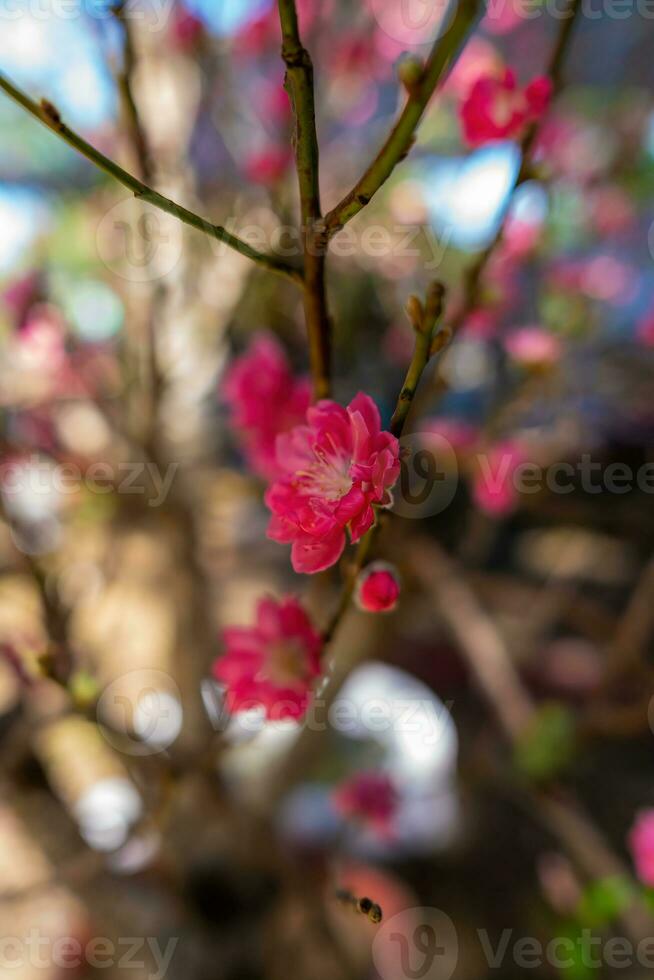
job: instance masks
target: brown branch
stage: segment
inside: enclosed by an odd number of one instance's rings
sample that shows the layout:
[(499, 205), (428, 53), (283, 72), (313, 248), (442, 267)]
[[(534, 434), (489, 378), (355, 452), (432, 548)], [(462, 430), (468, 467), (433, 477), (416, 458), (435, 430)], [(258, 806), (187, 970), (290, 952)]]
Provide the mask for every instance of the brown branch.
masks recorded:
[(282, 55), (286, 68), (285, 85), (292, 103), (295, 127), (293, 139), (299, 188), (305, 273), (304, 286), (304, 305), (315, 399), (328, 397), (331, 387), (331, 326), (327, 306), (325, 272), (326, 246), (321, 226), (322, 217), (319, 182), (319, 151), (316, 128), (313, 67), (310, 55), (301, 42), (295, 0), (279, 0), (279, 11), (283, 38)]
[(120, 96), (125, 128), (138, 166), (138, 175), (146, 184), (151, 184), (154, 174), (150, 150), (133, 93), (133, 79), (136, 63), (132, 18), (126, 14), (126, 0), (121, 0), (120, 4), (112, 10), (122, 30), (123, 46), (121, 68), (115, 73)]

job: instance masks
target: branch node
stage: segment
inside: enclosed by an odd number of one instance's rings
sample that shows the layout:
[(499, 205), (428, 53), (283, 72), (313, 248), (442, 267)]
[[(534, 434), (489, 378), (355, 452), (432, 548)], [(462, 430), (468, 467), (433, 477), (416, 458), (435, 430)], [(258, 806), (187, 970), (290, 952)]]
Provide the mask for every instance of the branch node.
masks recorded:
[(51, 102), (44, 98), (41, 98), (39, 104), (41, 114), (44, 121), (51, 127), (59, 130), (62, 128), (63, 124), (61, 116), (58, 110)]

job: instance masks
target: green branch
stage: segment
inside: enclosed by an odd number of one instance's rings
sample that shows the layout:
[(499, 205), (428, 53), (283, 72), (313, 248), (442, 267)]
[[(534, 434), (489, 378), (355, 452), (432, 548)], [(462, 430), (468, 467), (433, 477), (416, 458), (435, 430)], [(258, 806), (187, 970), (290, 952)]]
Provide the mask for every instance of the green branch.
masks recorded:
[(273, 256), (259, 252), (221, 226), (216, 225), (160, 194), (129, 173), (103, 154), (63, 123), (57, 109), (45, 99), (37, 103), (0, 73), (0, 88), (15, 102), (97, 167), (129, 189), (136, 197), (173, 216), (182, 222), (225, 244), (261, 267), (285, 277), (302, 286), (305, 279), (301, 271)]
[(321, 209), (319, 179), (319, 151), (316, 128), (313, 67), (310, 55), (301, 43), (295, 0), (279, 0), (278, 4), (283, 41), (282, 55), (286, 68), (285, 85), (292, 103), (294, 118), (294, 147), (300, 199), (305, 276), (304, 287), (304, 303), (314, 395), (317, 399), (329, 396), (331, 387), (331, 325), (327, 307), (325, 274), (326, 248), (321, 223)]
[(398, 120), (379, 153), (355, 186), (325, 217), (326, 237), (331, 238), (349, 221), (361, 211), (390, 176), (397, 165), (407, 156), (414, 142), (416, 129), (439, 82), (444, 79), (449, 68), (455, 60), (462, 44), (476, 19), (481, 5), (481, 0), (458, 0), (454, 17), (442, 36), (435, 42), (421, 75), (415, 84), (411, 84), (408, 100)]

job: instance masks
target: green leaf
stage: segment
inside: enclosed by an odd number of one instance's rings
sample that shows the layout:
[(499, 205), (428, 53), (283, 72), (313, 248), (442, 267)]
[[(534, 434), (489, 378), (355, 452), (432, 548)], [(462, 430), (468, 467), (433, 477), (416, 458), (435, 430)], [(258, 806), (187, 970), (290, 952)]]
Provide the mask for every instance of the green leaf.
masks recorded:
[(580, 918), (585, 925), (596, 926), (608, 924), (617, 920), (620, 916), (635, 900), (636, 892), (633, 884), (629, 878), (617, 875), (598, 880), (588, 885), (582, 896), (578, 912)]
[(535, 781), (546, 780), (554, 776), (569, 765), (575, 753), (575, 726), (573, 714), (565, 705), (549, 703), (541, 706), (538, 710), (531, 726), (524, 734), (514, 751), (515, 766), (525, 775)]

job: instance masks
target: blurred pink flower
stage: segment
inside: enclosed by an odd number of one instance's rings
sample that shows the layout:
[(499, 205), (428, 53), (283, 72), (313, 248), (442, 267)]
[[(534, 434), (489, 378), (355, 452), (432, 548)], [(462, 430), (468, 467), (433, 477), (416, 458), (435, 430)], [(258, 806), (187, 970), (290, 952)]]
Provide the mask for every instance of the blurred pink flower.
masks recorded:
[(390, 612), (396, 607), (400, 594), (400, 585), (398, 576), (394, 568), (385, 562), (374, 562), (362, 570), (358, 578), (355, 599), (359, 608), (367, 612)]
[(654, 888), (654, 807), (640, 812), (637, 816), (628, 836), (628, 841), (637, 875), (643, 884)]
[(277, 436), (303, 421), (310, 402), (310, 384), (308, 379), (294, 377), (283, 349), (272, 335), (261, 333), (256, 335), (247, 352), (236, 358), (223, 379), (221, 393), (231, 412), (231, 424), (241, 438), (248, 463), (254, 472), (268, 480), (275, 478), (279, 472), (275, 459), (275, 444)]
[(530, 325), (515, 330), (504, 339), (504, 347), (511, 358), (524, 367), (544, 367), (552, 365), (560, 359), (562, 351), (561, 340), (546, 329), (538, 325)]
[(15, 336), (18, 347), (21, 366), (24, 370), (36, 370), (52, 373), (59, 371), (65, 364), (67, 358), (65, 346), (65, 328), (63, 318), (55, 307), (45, 304), (41, 304), (31, 307), (27, 318)]
[(488, 309), (480, 308), (471, 310), (461, 328), (461, 332), (466, 336), (481, 340), (487, 340), (491, 339), (496, 335), (498, 327), (496, 315)]
[(226, 652), (216, 660), (213, 667), (213, 676), (227, 688), (226, 704), (231, 713), (263, 707), (268, 719), (301, 718), (307, 710), (313, 683), (321, 673), (320, 662), (322, 640), (300, 603), (292, 596), (279, 601), (268, 597), (260, 600), (257, 605), (255, 625), (250, 627), (230, 627), (222, 631)]
[(503, 248), (506, 254), (513, 259), (519, 259), (532, 253), (538, 245), (542, 235), (543, 225), (542, 220), (525, 220), (517, 217), (513, 214), (509, 214), (505, 223), (503, 235)]
[(425, 419), (420, 426), (423, 433), (438, 435), (447, 442), (455, 452), (463, 452), (470, 449), (476, 442), (478, 435), (477, 427), (461, 418), (442, 416), (433, 416)]
[(629, 231), (634, 227), (636, 216), (636, 211), (630, 196), (618, 185), (607, 184), (596, 188), (589, 194), (588, 201), (592, 223), (599, 234), (607, 237)]
[(645, 346), (654, 347), (654, 308), (646, 313), (639, 321), (636, 326), (636, 339)]
[(538, 119), (547, 110), (552, 92), (552, 84), (549, 78), (542, 76), (535, 78), (523, 89), (519, 89), (514, 71), (507, 67), (502, 74), (480, 77), (472, 86), (459, 111), (465, 138), (470, 146), (477, 147), (494, 140), (520, 138), (526, 125)]
[(198, 17), (183, 4), (177, 4), (174, 10), (171, 32), (171, 40), (174, 47), (182, 52), (191, 52), (204, 35), (205, 30), (203, 21)]
[(490, 3), (485, 16), (482, 21), (482, 26), (490, 33), (496, 35), (504, 35), (509, 33), (522, 22), (529, 19), (529, 12), (525, 0), (507, 0), (499, 5)]
[(400, 470), (398, 441), (390, 432), (382, 431), (379, 412), (373, 400), (360, 392), (346, 408), (326, 399), (307, 410), (307, 425), (300, 425), (277, 438), (277, 463), (283, 475), (268, 488), (265, 500), (273, 515), (268, 528), (268, 537), (281, 543), (292, 543), (291, 561), (296, 572), (311, 574), (329, 567), (338, 560), (345, 547), (347, 529), (354, 543), (374, 524), (373, 504), (390, 504), (389, 490), (396, 481)]
[(620, 304), (627, 302), (633, 298), (637, 282), (635, 271), (632, 267), (610, 255), (601, 254), (595, 256), (579, 259), (563, 259), (556, 262), (550, 270), (549, 279), (553, 287), (572, 292), (581, 292), (592, 299)]
[(271, 145), (259, 150), (253, 150), (246, 155), (243, 166), (244, 174), (251, 182), (261, 184), (269, 187), (274, 185), (283, 177), (292, 161), (292, 155), (289, 148)]
[(358, 821), (368, 826), (379, 834), (385, 837), (389, 835), (392, 821), (397, 811), (399, 800), (399, 794), (390, 776), (383, 772), (369, 771), (358, 773), (343, 783), (333, 791), (332, 798), (335, 809), (344, 817)]
[(17, 327), (21, 326), (30, 308), (38, 299), (41, 292), (42, 282), (41, 274), (38, 270), (29, 272), (9, 284), (1, 294), (2, 303), (9, 309)]
[(525, 462), (525, 454), (522, 446), (512, 441), (506, 441), (490, 447), (487, 452), (477, 455), (477, 467), (473, 480), (473, 498), (478, 508), (490, 516), (499, 518), (508, 515), (517, 507), (518, 494), (513, 477), (518, 466)]
[(444, 89), (460, 97), (466, 96), (475, 82), (482, 76), (495, 75), (502, 69), (502, 59), (494, 46), (488, 41), (474, 34), (465, 46), (445, 83)]

